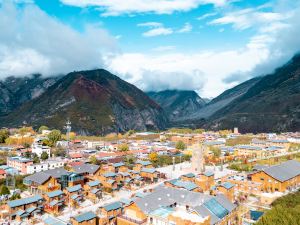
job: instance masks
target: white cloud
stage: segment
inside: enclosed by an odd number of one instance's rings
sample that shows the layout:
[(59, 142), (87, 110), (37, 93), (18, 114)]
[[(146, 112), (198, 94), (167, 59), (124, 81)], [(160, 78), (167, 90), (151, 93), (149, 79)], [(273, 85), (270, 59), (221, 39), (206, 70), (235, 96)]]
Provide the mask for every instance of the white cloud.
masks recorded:
[(197, 18), (199, 20), (203, 20), (207, 18), (212, 17), (218, 14), (216, 13), (218, 12), (215, 12), (211, 13), (207, 13)]
[(63, 4), (70, 5), (80, 7), (87, 7), (91, 6), (98, 7), (102, 11), (104, 16), (115, 16), (123, 14), (149, 13), (164, 14), (170, 14), (174, 12), (183, 11), (188, 11), (196, 8), (201, 5), (212, 4), (217, 7), (225, 5), (230, 0), (125, 0), (127, 1), (116, 0), (60, 0)]
[(181, 33), (187, 33), (191, 31), (193, 27), (192, 26), (190, 23), (185, 23), (185, 24), (181, 29), (176, 32)]
[(152, 51), (159, 52), (171, 51), (176, 49), (176, 46), (170, 46), (172, 45), (168, 46), (159, 46), (155, 48), (152, 49)]
[(260, 8), (249, 8), (231, 12), (225, 14), (225, 16), (215, 19), (208, 23), (208, 24), (213, 25), (221, 25), (232, 24), (235, 29), (238, 30), (244, 30), (253, 27), (257, 27), (268, 25), (275, 22), (283, 21), (287, 19), (292, 15), (288, 14), (283, 14), (275, 12), (268, 12), (258, 11), (262, 8), (258, 7)]
[(169, 35), (173, 33), (174, 32), (173, 29), (164, 27), (165, 26), (161, 23), (155, 22), (148, 22), (144, 23), (141, 23), (136, 26), (143, 27), (147, 27), (151, 28), (151, 29), (143, 33), (143, 36), (146, 37), (151, 37), (165, 35)]
[(81, 33), (62, 23), (54, 18), (49, 16), (39, 8), (33, 4), (25, 5), (22, 7), (17, 7), (11, 2), (5, 2), (0, 3), (0, 73), (0, 77), (11, 75), (23, 75), (35, 73), (41, 73), (45, 75), (50, 75), (78, 70), (94, 68), (103, 65), (102, 55), (107, 51), (112, 51), (116, 49), (115, 39), (109, 35), (107, 31), (96, 25), (92, 25), (86, 26), (84, 31)]

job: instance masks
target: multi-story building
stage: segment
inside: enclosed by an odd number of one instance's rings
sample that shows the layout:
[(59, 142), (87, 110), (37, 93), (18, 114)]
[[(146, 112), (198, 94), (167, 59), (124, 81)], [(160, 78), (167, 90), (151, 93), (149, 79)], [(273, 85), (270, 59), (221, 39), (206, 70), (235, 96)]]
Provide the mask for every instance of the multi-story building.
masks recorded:
[(32, 174), (38, 172), (45, 171), (51, 169), (60, 168), (64, 166), (64, 162), (61, 160), (49, 160), (42, 162), (43, 163), (28, 165), (27, 168), (27, 174)]
[(290, 190), (292, 190), (300, 186), (300, 162), (294, 160), (290, 160), (288, 161), (274, 166), (266, 167), (262, 167), (262, 169), (257, 171), (252, 174), (251, 175), (251, 180), (255, 182), (259, 182), (262, 183), (261, 191), (270, 192), (284, 192)]
[(17, 156), (15, 157), (8, 157), (7, 160), (7, 166), (17, 169), (21, 174), (27, 174), (27, 167), (33, 164), (33, 160), (26, 158)]
[(50, 157), (50, 152), (51, 148), (47, 146), (42, 144), (43, 143), (38, 142), (34, 142), (31, 147), (32, 151), (31, 149), (32, 153), (38, 154), (36, 155), (39, 157), (41, 157), (42, 153), (45, 152), (49, 155), (47, 156)]

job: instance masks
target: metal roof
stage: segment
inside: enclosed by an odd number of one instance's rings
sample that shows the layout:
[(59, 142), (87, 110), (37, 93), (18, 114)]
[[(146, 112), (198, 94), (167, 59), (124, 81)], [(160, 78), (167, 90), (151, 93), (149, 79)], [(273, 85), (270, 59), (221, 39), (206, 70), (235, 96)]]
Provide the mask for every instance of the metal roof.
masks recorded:
[(35, 196), (27, 198), (19, 199), (11, 201), (7, 201), (9, 202), (7, 203), (11, 208), (23, 205), (29, 204), (40, 201), (40, 200), (44, 200), (43, 199), (40, 195), (35, 195)]
[(122, 162), (118, 162), (120, 163), (116, 163), (112, 164), (114, 168), (115, 167), (120, 167), (126, 165)]
[(195, 177), (195, 174), (191, 173), (189, 173), (182, 175), (182, 176), (186, 177), (191, 178)]
[(114, 177), (118, 174), (111, 172), (106, 172), (104, 175), (104, 177)]
[(56, 190), (56, 191), (45, 193), (49, 196), (48, 197), (52, 198), (53, 197), (59, 196), (65, 194), (60, 190)]
[(96, 214), (90, 211), (88, 212), (86, 212), (79, 215), (75, 216), (74, 217), (75, 220), (80, 223), (84, 221), (88, 221), (93, 219), (97, 217)]
[(149, 161), (145, 161), (139, 160), (135, 163), (137, 164), (140, 164), (144, 166), (151, 165), (153, 164)]
[(77, 165), (76, 167), (76, 165), (72, 167), (75, 172), (78, 173), (87, 173), (92, 174), (96, 173), (99, 169), (100, 167), (99, 165), (87, 164), (83, 164), (81, 165)]
[(300, 175), (300, 162), (294, 160), (290, 160), (288, 161), (287, 161), (278, 165), (273, 166), (266, 168), (261, 171), (263, 171), (267, 174), (275, 179), (280, 181), (283, 182), (293, 178)]
[(91, 187), (92, 187), (96, 186), (100, 184), (100, 181), (96, 180), (95, 181), (91, 181), (86, 184)]
[(24, 182), (33, 182), (38, 184), (42, 184), (46, 182), (50, 177), (52, 176), (44, 172), (39, 172), (34, 174), (33, 174), (24, 178)]
[(81, 190), (82, 188), (80, 184), (70, 187), (68, 187), (66, 188), (68, 192), (72, 192), (70, 193)]
[(229, 215), (229, 211), (225, 208), (217, 201), (215, 201), (217, 200), (213, 198), (209, 200), (204, 203), (204, 205), (208, 210), (214, 214), (220, 219), (221, 219), (227, 215), (228, 213)]
[(64, 175), (68, 175), (69, 172), (63, 168), (55, 168), (57, 169), (53, 169), (44, 171), (44, 173), (46, 173), (50, 175), (55, 178), (59, 178)]
[(227, 189), (229, 189), (235, 186), (233, 185), (235, 184), (233, 184), (229, 182), (224, 182), (226, 183), (222, 183), (221, 186)]
[(118, 201), (116, 202), (114, 202), (103, 206), (103, 208), (107, 211), (115, 210), (121, 208), (122, 208), (122, 204)]
[(141, 172), (151, 173), (153, 173), (157, 172), (155, 168), (143, 168), (142, 167)]

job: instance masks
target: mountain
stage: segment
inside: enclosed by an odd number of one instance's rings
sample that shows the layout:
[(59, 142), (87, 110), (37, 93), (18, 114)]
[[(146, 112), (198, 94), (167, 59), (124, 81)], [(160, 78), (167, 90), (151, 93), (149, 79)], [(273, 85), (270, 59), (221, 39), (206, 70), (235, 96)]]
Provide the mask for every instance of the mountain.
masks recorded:
[(162, 129), (167, 125), (167, 120), (161, 107), (153, 101), (139, 89), (105, 70), (100, 69), (87, 71), (75, 72), (70, 73), (64, 76), (49, 87), (39, 96), (25, 103), (0, 121), (2, 126), (16, 126), (25, 123), (36, 126), (46, 125), (52, 128), (63, 128), (68, 117), (72, 123), (72, 130), (81, 134), (105, 134), (110, 132), (125, 131), (132, 129), (139, 130), (153, 130)]
[(210, 118), (207, 126), (216, 129), (239, 127), (239, 130), (243, 132), (266, 132), (295, 131), (299, 131), (300, 125), (300, 55), (296, 55), (286, 64), (278, 69), (273, 73), (260, 78), (258, 82), (251, 86), (248, 91), (229, 103), (224, 107), (213, 114)]
[(188, 118), (191, 121), (205, 119), (209, 118), (211, 116), (219, 110), (226, 106), (236, 99), (243, 95), (244, 94), (254, 85), (262, 78), (258, 77), (247, 81), (232, 88), (227, 90), (215, 98), (213, 99), (203, 107), (198, 110), (190, 115)]
[(56, 82), (60, 77), (53, 77), (45, 78), (38, 74), (34, 74), (36, 75), (21, 77), (16, 77), (10, 76), (0, 82), (0, 95), (4, 97), (0, 99), (0, 115), (6, 114), (12, 111), (17, 108), (24, 103), (35, 98), (39, 96), (48, 88)]
[(206, 104), (204, 100), (200, 98), (196, 92), (194, 91), (172, 90), (164, 90), (166, 91), (154, 92), (149, 92), (147, 93), (150, 98), (151, 98), (156, 102), (164, 109), (170, 120), (170, 121), (174, 121), (181, 120), (200, 109)]

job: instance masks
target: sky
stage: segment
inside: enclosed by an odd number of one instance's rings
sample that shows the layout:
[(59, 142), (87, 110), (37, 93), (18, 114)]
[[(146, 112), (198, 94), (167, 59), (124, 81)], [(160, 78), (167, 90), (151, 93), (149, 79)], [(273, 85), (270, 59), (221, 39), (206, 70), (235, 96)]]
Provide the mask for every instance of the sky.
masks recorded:
[(20, 76), (40, 73), (47, 77), (82, 70), (104, 68), (145, 91), (159, 91), (168, 89), (187, 90), (195, 90), (201, 97), (210, 98), (215, 97), (225, 90), (253, 77), (267, 74), (288, 61), (295, 54), (299, 52), (300, 46), (300, 0), (125, 0), (0, 0), (0, 79), (11, 75)]

